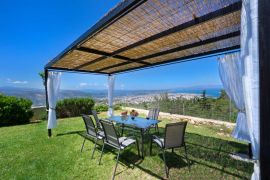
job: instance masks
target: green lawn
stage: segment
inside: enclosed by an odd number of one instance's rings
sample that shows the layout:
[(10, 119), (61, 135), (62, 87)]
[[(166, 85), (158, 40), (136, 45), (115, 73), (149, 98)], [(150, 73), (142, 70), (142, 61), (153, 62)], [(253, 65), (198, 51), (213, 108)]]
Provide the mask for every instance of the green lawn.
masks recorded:
[[(92, 141), (87, 141), (85, 150), (81, 154), (80, 150), (83, 140), (84, 125), (82, 119), (79, 117), (75, 118), (63, 119), (58, 121), (58, 127), (53, 132), (53, 138), (47, 138), (46, 122), (35, 123), (31, 124), (0, 128), (0, 179), (102, 179), (110, 179), (115, 165), (116, 151), (109, 149), (106, 150), (102, 160), (102, 164), (98, 166), (98, 159), (100, 155), (100, 148), (95, 154), (94, 159), (90, 159), (91, 152), (93, 145)], [(196, 126), (189, 124), (187, 129), (186, 138), (188, 153), (191, 163), (191, 171), (189, 172), (185, 159), (183, 157), (183, 149), (175, 150), (176, 154), (169, 152), (166, 154), (169, 168), (170, 168), (170, 179), (249, 179), (254, 165), (234, 160), (229, 157), (229, 153), (241, 151), (243, 152), (247, 151), (247, 146), (233, 140), (229, 137), (220, 135), (221, 130), (225, 135), (228, 130), (224, 127)], [(149, 156), (149, 143), (145, 144), (146, 157), (143, 161), (137, 155), (135, 146), (132, 146), (122, 153), (120, 157), (120, 163), (117, 170), (116, 179), (160, 179), (165, 178), (163, 162), (157, 146), (153, 145), (153, 155)], [(163, 126), (169, 121), (163, 119), (160, 130), (163, 132)]]

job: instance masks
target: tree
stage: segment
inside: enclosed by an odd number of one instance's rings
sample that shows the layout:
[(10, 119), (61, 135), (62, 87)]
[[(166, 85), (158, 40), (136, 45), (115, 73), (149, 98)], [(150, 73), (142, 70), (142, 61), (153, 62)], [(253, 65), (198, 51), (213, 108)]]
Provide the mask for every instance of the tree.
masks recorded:
[(228, 95), (226, 94), (225, 90), (221, 90), (220, 93), (219, 99), (229, 99)]
[(206, 90), (203, 90), (202, 92), (202, 96), (201, 94), (202, 99), (206, 99)]
[(43, 72), (39, 72), (39, 75), (42, 79), (44, 87), (45, 85), (45, 73)]
[(201, 97), (202, 97), (200, 101), (201, 101), (201, 103), (202, 109), (209, 110), (211, 106), (210, 102), (208, 101), (211, 100), (206, 97), (206, 90), (203, 90)]
[(148, 109), (148, 106), (146, 102), (144, 101), (142, 104), (144, 109)]

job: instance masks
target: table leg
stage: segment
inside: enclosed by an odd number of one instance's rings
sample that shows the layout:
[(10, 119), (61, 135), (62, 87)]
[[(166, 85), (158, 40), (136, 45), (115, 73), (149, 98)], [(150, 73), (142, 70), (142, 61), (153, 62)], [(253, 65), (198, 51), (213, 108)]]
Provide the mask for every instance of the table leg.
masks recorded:
[(141, 129), (141, 151), (142, 157), (144, 160), (144, 131), (145, 130)]
[(123, 136), (124, 128), (124, 124), (122, 124), (122, 129), (121, 136)]

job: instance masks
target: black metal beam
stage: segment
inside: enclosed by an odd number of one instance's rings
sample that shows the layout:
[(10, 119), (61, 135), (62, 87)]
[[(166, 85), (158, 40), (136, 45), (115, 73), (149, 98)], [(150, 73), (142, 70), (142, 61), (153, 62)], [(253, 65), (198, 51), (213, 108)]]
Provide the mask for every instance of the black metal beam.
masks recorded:
[(227, 34), (212, 38), (204, 40), (201, 40), (201, 41), (186, 45), (177, 47), (172, 49), (160, 52), (151, 55), (145, 56), (137, 59), (135, 60), (140, 61), (148, 59), (153, 58), (164, 55), (180, 51), (196, 47), (219, 41), (235, 37), (240, 36), (240, 31), (235, 31), (237, 32), (234, 32)]
[[(84, 47), (80, 47), (75, 50), (77, 50), (89, 53), (98, 54), (96, 55), (101, 55), (103, 56), (91, 61), (78, 66), (73, 69), (80, 69), (86, 66), (88, 66), (95, 63), (103, 60), (107, 58), (108, 57), (112, 57), (126, 61), (130, 62), (134, 62), (135, 60), (124, 56), (116, 55), (113, 56), (111, 53), (109, 53), (102, 51), (97, 50)], [(142, 64), (149, 65), (150, 63), (143, 62), (139, 62)]]
[[(241, 6), (242, 4), (241, 2), (237, 2), (221, 9), (215, 11), (202, 16), (194, 19), (188, 22), (179, 25), (159, 33), (149, 37), (130, 45), (120, 49), (112, 53), (111, 52), (111, 56), (115, 56), (123, 52), (128, 50), (142, 45), (161, 38), (167, 36), (176, 32), (184, 30), (191, 27), (208, 21), (216, 18), (221, 17), (228, 14), (241, 10)], [(103, 60), (107, 58), (107, 56), (102, 56), (104, 57), (99, 58), (93, 62), (97, 62)], [(93, 63), (89, 62), (90, 64), (86, 63), (80, 66), (80, 68), (87, 66), (91, 64)], [(129, 63), (124, 62), (123, 65)]]
[(99, 55), (106, 56), (110, 57), (111, 55), (112, 54), (102, 51), (100, 51), (98, 50), (85, 47), (80, 47), (76, 49), (76, 50), (84, 52), (91, 53)]
[[(116, 64), (109, 66), (99, 69), (98, 69), (95, 71), (101, 72), (105, 70), (106, 70), (117, 67), (122, 66), (129, 64), (131, 63), (129, 62), (122, 62), (124, 63)], [(147, 64), (147, 66), (148, 66), (148, 65)]]
[(240, 45), (236, 45), (238, 46), (227, 47), (229, 48), (224, 48), (216, 50), (206, 52), (197, 54), (184, 57), (179, 58), (171, 59), (165, 62), (162, 62), (154, 63), (150, 66), (145, 66), (137, 67), (129, 69), (123, 70), (112, 72), (110, 73), (113, 74), (117, 74), (125, 72), (129, 72), (137, 70), (140, 70), (148, 68), (152, 68), (163, 65), (168, 65), (174, 63), (180, 62), (184, 62), (188, 61), (195, 60), (202, 57), (208, 56), (212, 54), (217, 54), (229, 51), (236, 50), (240, 48)]
[(89, 38), (93, 36), (97, 33), (101, 31), (105, 28), (119, 19), (128, 13), (142, 4), (148, 0), (127, 0), (120, 3), (118, 7), (114, 9), (113, 9), (105, 16), (93, 26), (82, 35), (70, 45), (63, 51), (61, 53), (48, 63), (45, 66), (46, 69), (50, 68), (53, 64), (64, 56), (69, 52), (75, 49)]
[(49, 107), (48, 100), (48, 90), (47, 86), (48, 76), (48, 69), (44, 69), (44, 79), (45, 77), (44, 82), (45, 90), (46, 104), (46, 109), (47, 111)]
[(259, 52), (259, 88), (260, 86), (259, 93), (259, 98), (260, 104), (259, 102), (260, 112), (259, 110), (260, 116), (260, 156), (260, 164), (261, 180), (270, 179), (270, 132), (269, 134), (270, 126), (270, 110), (269, 112), (270, 104), (270, 49), (270, 10), (269, 12), (270, 6), (270, 0), (258, 0), (258, 20)]
[(89, 73), (103, 75), (107, 75), (111, 73), (106, 73), (94, 71), (82, 70), (71, 69), (65, 68), (53, 67), (49, 67), (51, 68), (47, 68), (47, 70), (53, 70), (57, 71), (72, 72), (85, 73)]
[[(136, 59), (135, 58), (135, 62), (141, 62), (144, 60), (157, 57), (160, 56), (168, 54), (185, 50), (192, 48), (197, 47), (211, 43), (217, 42), (223, 40), (231, 38), (236, 37), (240, 35), (240, 31), (235, 31), (237, 32), (228, 33), (230, 34), (223, 35), (216, 37), (208, 39), (190, 44), (182, 46), (177, 47), (169, 50), (164, 51), (150, 55), (146, 56)], [(122, 62), (124, 63), (117, 64), (103, 68), (96, 70), (97, 71), (102, 71), (106, 70), (120, 66), (126, 65), (131, 63), (129, 62)], [(149, 65), (153, 65), (151, 64), (149, 63)]]
[[(44, 69), (44, 75), (45, 75), (44, 79), (45, 77), (44, 81), (45, 91), (46, 104), (46, 108), (47, 118), (48, 116), (49, 105), (48, 98), (48, 89), (47, 85), (48, 77), (48, 69)], [(48, 137), (51, 137), (52, 136), (52, 132), (51, 129), (48, 129)]]
[(164, 31), (149, 37), (130, 45), (126, 47), (120, 49), (111, 54), (115, 55), (121, 53), (128, 50), (142, 45), (161, 38), (169, 35), (176, 32), (184, 30), (191, 27), (208, 21), (213, 19), (218, 18), (237, 11), (241, 10), (242, 3), (241, 2), (237, 2), (221, 9), (215, 11), (202, 16), (194, 19), (185, 23), (179, 25)]

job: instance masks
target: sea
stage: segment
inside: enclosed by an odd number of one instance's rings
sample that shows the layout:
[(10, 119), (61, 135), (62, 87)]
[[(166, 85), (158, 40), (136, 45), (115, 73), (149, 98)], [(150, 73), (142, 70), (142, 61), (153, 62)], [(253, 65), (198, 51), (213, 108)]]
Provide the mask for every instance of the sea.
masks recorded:
[(216, 98), (220, 96), (221, 92), (222, 89), (220, 88), (213, 88), (215, 89), (179, 89), (170, 91), (170, 92), (175, 93), (180, 93), (195, 94), (202, 94), (204, 90), (206, 91), (206, 96), (212, 97)]

